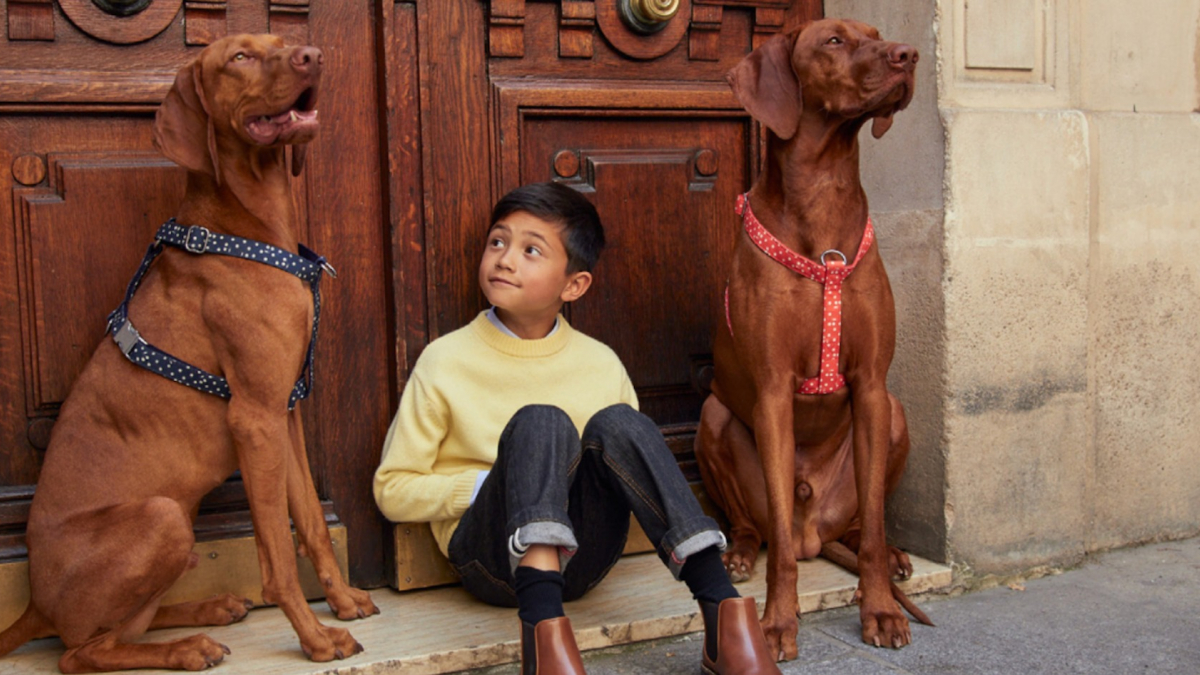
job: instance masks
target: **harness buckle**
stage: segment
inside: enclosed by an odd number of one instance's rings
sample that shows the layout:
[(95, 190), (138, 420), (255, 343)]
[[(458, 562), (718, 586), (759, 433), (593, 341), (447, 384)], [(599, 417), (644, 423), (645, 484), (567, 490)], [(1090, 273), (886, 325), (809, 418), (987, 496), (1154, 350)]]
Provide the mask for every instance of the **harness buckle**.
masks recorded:
[[(211, 235), (211, 231), (203, 226), (194, 225), (189, 227), (185, 236), (183, 244), (184, 249), (191, 253), (198, 254), (202, 254), (206, 252), (209, 239)], [(202, 235), (198, 243), (194, 239), (194, 235)]]
[(113, 338), (124, 355), (128, 358), (131, 351), (139, 342), (145, 344), (145, 340), (141, 338), (139, 332), (135, 329), (130, 321), (127, 318), (122, 325), (113, 333)]
[(325, 272), (329, 274), (331, 277), (336, 279), (338, 275), (336, 270), (331, 264), (327, 262), (322, 258), (321, 265)]

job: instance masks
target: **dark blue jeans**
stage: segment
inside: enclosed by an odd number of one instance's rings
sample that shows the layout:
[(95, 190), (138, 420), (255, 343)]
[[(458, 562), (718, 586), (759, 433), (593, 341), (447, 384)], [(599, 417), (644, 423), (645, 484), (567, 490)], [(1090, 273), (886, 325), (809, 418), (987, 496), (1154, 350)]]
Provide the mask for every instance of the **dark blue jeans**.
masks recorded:
[(623, 553), (631, 511), (676, 579), (687, 556), (725, 541), (715, 521), (703, 513), (654, 421), (621, 403), (601, 410), (585, 426), (582, 442), (570, 417), (557, 407), (540, 405), (523, 407), (511, 418), (500, 439), (497, 460), (449, 542), (449, 558), (469, 592), (490, 605), (517, 606), (512, 577), (523, 550), (534, 544), (558, 546), (565, 584), (564, 600), (578, 599), (602, 580)]

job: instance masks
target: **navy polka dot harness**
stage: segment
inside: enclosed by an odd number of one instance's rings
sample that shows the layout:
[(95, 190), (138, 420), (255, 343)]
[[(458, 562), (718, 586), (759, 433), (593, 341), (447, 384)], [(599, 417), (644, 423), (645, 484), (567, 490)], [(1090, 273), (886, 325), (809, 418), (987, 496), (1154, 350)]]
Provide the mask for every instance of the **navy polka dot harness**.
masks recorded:
[(109, 315), (106, 333), (111, 335), (123, 354), (134, 364), (180, 384), (226, 399), (231, 398), (227, 379), (189, 364), (149, 344), (134, 327), (128, 315), (128, 305), (153, 262), (166, 246), (172, 246), (196, 255), (212, 253), (250, 260), (271, 266), (292, 274), (309, 284), (313, 297), (314, 308), (312, 332), (303, 370), (289, 397), (288, 410), (294, 409), (296, 403), (311, 393), (314, 350), (318, 332), (320, 308), (320, 280), (324, 271), (336, 278), (336, 272), (325, 259), (301, 244), (298, 255), (268, 244), (235, 236), (214, 233), (202, 226), (182, 226), (172, 218), (160, 227), (153, 243), (149, 246), (141, 264), (129, 284), (124, 301)]

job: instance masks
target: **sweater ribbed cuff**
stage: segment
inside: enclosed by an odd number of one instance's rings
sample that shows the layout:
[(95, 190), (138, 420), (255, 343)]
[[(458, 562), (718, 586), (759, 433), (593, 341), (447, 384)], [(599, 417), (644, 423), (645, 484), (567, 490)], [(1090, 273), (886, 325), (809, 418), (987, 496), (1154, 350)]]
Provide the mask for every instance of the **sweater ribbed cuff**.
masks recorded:
[(476, 479), (478, 471), (465, 471), (455, 476), (451, 494), (451, 501), (453, 513), (460, 515), (464, 513), (470, 505)]

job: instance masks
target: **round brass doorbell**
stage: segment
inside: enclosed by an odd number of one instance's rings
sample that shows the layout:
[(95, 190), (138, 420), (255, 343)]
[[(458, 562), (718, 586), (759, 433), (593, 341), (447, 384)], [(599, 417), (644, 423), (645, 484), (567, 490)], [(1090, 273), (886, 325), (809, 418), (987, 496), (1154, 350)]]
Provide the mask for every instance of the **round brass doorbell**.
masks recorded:
[(678, 12), (680, 7), (680, 0), (618, 0), (617, 5), (622, 19), (630, 28), (639, 33), (646, 34), (654, 33), (663, 29)]

